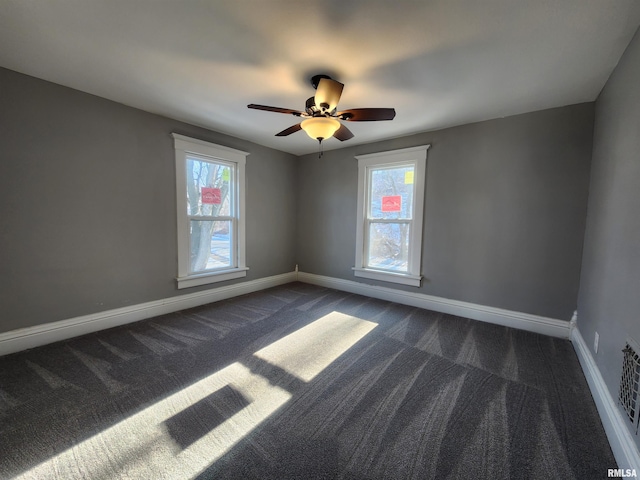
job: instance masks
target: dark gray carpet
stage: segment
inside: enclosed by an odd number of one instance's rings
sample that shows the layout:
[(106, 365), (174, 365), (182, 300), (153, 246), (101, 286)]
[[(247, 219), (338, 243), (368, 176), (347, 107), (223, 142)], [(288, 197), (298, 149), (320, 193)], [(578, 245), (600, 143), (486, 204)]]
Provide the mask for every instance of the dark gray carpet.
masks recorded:
[(0, 358), (0, 478), (87, 478), (424, 479), (605, 478), (607, 469), (616, 465), (572, 345), (567, 341), (299, 283), (292, 284), (120, 327)]

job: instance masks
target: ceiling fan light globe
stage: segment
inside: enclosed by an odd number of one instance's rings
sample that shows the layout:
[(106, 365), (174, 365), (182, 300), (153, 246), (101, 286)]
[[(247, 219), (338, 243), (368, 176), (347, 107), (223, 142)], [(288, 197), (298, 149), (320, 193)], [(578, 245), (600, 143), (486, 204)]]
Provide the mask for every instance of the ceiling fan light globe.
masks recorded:
[(315, 140), (330, 138), (340, 127), (340, 122), (335, 119), (326, 117), (315, 117), (304, 120), (301, 124), (302, 129), (306, 132), (309, 137)]

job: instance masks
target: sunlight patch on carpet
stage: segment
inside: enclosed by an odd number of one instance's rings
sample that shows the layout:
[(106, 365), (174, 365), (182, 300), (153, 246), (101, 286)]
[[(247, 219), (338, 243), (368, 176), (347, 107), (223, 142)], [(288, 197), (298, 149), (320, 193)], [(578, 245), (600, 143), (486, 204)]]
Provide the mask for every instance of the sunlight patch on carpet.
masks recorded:
[(304, 381), (308, 382), (377, 326), (376, 323), (334, 311), (258, 351), (254, 355), (259, 358), (281, 368)]
[[(263, 422), (291, 398), (292, 394), (237, 362), (167, 397), (32, 468), (16, 478), (22, 479), (43, 478), (194, 478), (205, 470)], [(333, 312), (257, 351), (255, 356), (281, 368), (307, 383), (378, 325), (375, 323), (337, 312)], [(208, 419), (197, 416), (199, 412), (211, 411), (205, 403), (221, 396), (216, 394), (224, 389), (238, 393), (244, 403), (239, 410), (231, 408), (226, 416), (209, 431), (206, 427)], [(195, 422), (197, 434), (185, 439), (175, 438), (180, 423)], [(215, 407), (217, 402), (211, 402), (211, 407)]]

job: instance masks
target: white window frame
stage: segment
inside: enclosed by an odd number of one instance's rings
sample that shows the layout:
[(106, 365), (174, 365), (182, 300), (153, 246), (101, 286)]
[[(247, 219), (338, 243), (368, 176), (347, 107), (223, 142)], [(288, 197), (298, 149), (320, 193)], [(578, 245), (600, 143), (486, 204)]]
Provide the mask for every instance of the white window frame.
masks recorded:
[[(425, 186), (426, 178), (426, 165), (427, 151), (430, 145), (423, 145), (409, 148), (358, 156), (358, 185), (356, 247), (354, 275), (359, 277), (419, 287), (421, 283), (421, 264)], [(408, 254), (408, 272), (395, 272), (373, 268), (367, 266), (367, 259), (369, 227), (368, 207), (370, 203), (369, 180), (371, 171), (375, 169), (398, 166), (413, 165), (414, 169), (413, 215), (410, 221), (409, 249)]]
[[(179, 289), (245, 277), (247, 273), (245, 254), (245, 172), (246, 158), (250, 153), (172, 133), (174, 141), (176, 169), (178, 266), (177, 284)], [(186, 177), (187, 159), (190, 156), (210, 161), (231, 164), (235, 167), (234, 186), (233, 190), (235, 206), (232, 223), (234, 230), (232, 250), (232, 267), (199, 273), (190, 273), (190, 218), (188, 214), (188, 207)]]

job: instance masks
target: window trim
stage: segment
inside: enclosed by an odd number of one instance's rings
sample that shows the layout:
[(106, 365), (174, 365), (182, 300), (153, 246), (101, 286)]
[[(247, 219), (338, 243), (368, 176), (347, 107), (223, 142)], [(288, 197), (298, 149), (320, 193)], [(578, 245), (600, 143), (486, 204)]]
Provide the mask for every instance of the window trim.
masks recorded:
[[(246, 249), (245, 238), (245, 172), (246, 158), (250, 153), (188, 137), (175, 133), (170, 133), (174, 140), (176, 175), (177, 220), (178, 268), (177, 284), (179, 289), (245, 277), (247, 270), (245, 254)], [(199, 273), (189, 273), (190, 227), (190, 218), (187, 211), (186, 163), (189, 155), (207, 160), (218, 161), (235, 164), (235, 177), (234, 199), (237, 203), (234, 213), (236, 220), (237, 235), (232, 249), (234, 252), (233, 267), (224, 269)]]
[[(357, 220), (355, 264), (353, 268), (355, 276), (365, 278), (419, 287), (421, 283), (421, 263), (425, 188), (426, 184), (426, 165), (427, 151), (431, 145), (423, 145), (403, 149), (356, 156), (358, 163)], [(368, 184), (371, 169), (397, 166), (414, 164), (414, 171), (413, 216), (411, 223), (408, 258), (408, 272), (396, 272), (366, 267), (366, 253), (368, 242), (368, 234), (365, 230), (365, 226), (369, 225), (368, 212), (369, 195)]]

